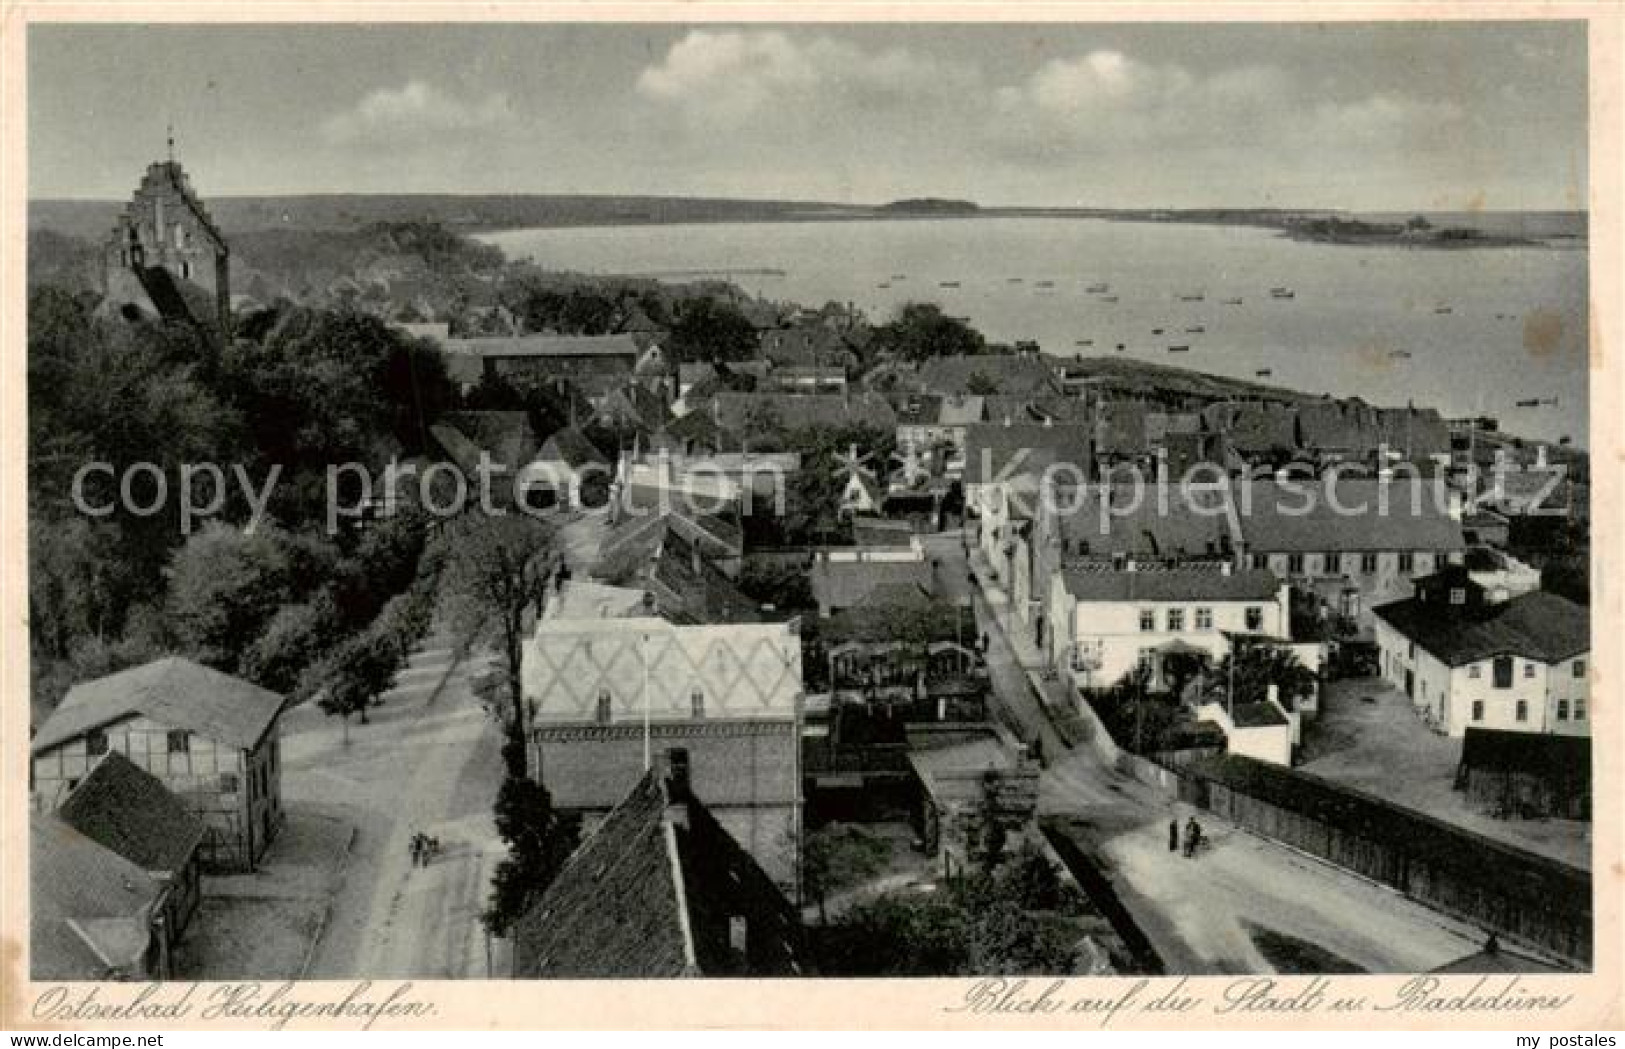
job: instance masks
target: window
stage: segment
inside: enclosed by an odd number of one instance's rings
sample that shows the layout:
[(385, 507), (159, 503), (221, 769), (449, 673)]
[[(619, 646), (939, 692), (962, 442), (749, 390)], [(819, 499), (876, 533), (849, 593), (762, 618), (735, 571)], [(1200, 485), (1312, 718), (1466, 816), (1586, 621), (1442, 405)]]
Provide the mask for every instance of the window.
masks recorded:
[(1413, 572), (1415, 565), (1415, 560), (1413, 552), (1407, 551), (1403, 551), (1398, 554), (1398, 570), (1402, 573), (1409, 573)]
[(238, 776), (234, 773), (224, 773), (220, 775), (219, 784), (219, 788), (221, 792), (228, 793), (236, 793), (239, 788)]
[(1364, 574), (1373, 574), (1377, 572), (1378, 564), (1378, 556), (1374, 553), (1364, 553), (1360, 555), (1360, 572)]
[(1581, 679), (1585, 677), (1586, 670), (1585, 661), (1582, 659), (1576, 659), (1572, 666), (1572, 676), (1577, 679)]
[(1211, 631), (1213, 628), (1213, 616), (1211, 608), (1200, 607), (1195, 610), (1195, 626), (1198, 631)]
[(1565, 699), (1558, 699), (1556, 706), (1556, 720), (1561, 721), (1567, 721), (1569, 718), (1569, 701)]
[(1293, 553), (1288, 556), (1288, 572), (1291, 574), (1302, 574), (1304, 570), (1304, 555), (1300, 553)]
[(611, 703), (611, 694), (608, 689), (602, 689), (598, 692), (596, 711), (596, 720), (601, 723), (610, 721)]
[(105, 732), (99, 729), (93, 729), (86, 736), (86, 747), (88, 755), (95, 756), (106, 754), (108, 747), (108, 741)]
[(1503, 689), (1512, 688), (1513, 664), (1512, 658), (1508, 656), (1497, 656), (1493, 662), (1493, 684), (1495, 688)]
[(1526, 722), (1528, 713), (1528, 705), (1526, 700), (1517, 700), (1515, 707), (1515, 720), (1519, 722)]
[(1473, 664), (1468, 669), (1468, 677), (1472, 680), (1481, 680), (1481, 665)]
[(1478, 722), (1483, 720), (1484, 704), (1482, 700), (1473, 700), (1471, 707), (1471, 721)]
[(1416, 652), (1415, 641), (1408, 641), (1408, 658), (1414, 660)]
[(167, 752), (172, 753), (189, 753), (189, 733), (185, 730), (176, 730), (167, 732)]
[(693, 718), (697, 719), (704, 718), (705, 714), (704, 692), (700, 689), (696, 688), (691, 691), (691, 713)]
[(1171, 632), (1178, 632), (1184, 629), (1185, 618), (1183, 609), (1175, 608), (1167, 610), (1167, 629)]
[(80, 781), (78, 778), (69, 778), (67, 781), (67, 790), (70, 792), (76, 789)]
[(1245, 609), (1244, 619), (1246, 630), (1250, 632), (1261, 632), (1263, 625), (1263, 612), (1260, 606), (1250, 606)]
[(1139, 627), (1142, 632), (1151, 632), (1155, 631), (1155, 614), (1154, 610), (1146, 609), (1142, 609), (1139, 614)]
[(1574, 701), (1574, 720), (1578, 721), (1582, 721), (1586, 719), (1586, 699), (1577, 697)]
[(1533, 679), (1536, 675), (1536, 668), (1533, 662), (1526, 661), (1523, 666), (1524, 673), (1523, 675), (1525, 679)]
[(1147, 669), (1151, 667), (1155, 658), (1156, 649), (1152, 648), (1141, 648), (1138, 653), (1137, 664), (1141, 669)]
[(1449, 601), (1451, 605), (1461, 605), (1465, 604), (1466, 598), (1466, 590), (1463, 588), (1451, 588), (1449, 592)]

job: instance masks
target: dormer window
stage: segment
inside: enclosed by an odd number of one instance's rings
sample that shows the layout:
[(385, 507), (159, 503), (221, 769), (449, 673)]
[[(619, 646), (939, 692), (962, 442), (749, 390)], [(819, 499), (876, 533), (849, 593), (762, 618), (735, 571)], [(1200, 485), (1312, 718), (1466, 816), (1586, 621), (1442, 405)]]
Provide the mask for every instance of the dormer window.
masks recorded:
[(1466, 592), (1464, 588), (1450, 588), (1449, 595), (1450, 604), (1459, 606), (1465, 604), (1466, 598)]
[(172, 754), (179, 753), (189, 753), (189, 733), (185, 730), (174, 730), (167, 733), (167, 751)]

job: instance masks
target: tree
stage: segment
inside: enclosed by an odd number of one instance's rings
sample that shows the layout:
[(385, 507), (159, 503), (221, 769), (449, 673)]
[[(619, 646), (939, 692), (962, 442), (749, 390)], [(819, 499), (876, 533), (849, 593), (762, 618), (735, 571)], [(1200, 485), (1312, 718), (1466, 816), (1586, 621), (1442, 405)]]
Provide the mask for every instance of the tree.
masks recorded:
[(508, 734), (522, 745), (510, 754), (509, 773), (520, 777), (527, 773), (523, 745), (526, 727), (521, 682), (522, 645), (527, 611), (534, 606), (539, 615), (544, 597), (545, 582), (556, 561), (552, 529), (540, 520), (521, 514), (467, 516), (458, 522), (449, 541), (445, 591), (453, 623), (468, 635), (486, 625), (497, 631), (508, 681)]
[(1069, 933), (1057, 923), (1040, 920), (1012, 900), (996, 900), (977, 915), (969, 927), (968, 944), (969, 971), (981, 975), (1063, 975), (1071, 972), (1075, 933)]
[(750, 320), (734, 305), (711, 297), (691, 299), (681, 307), (669, 334), (668, 348), (679, 362), (739, 361), (751, 358), (758, 348), (757, 334)]
[(294, 580), (286, 555), (273, 530), (262, 528), (254, 533), (213, 522), (190, 537), (175, 556), (171, 570), (168, 609), (183, 645), (201, 662), (230, 673), (236, 672), (239, 660), (283, 604), (294, 596)]
[(491, 896), (481, 921), (493, 935), (503, 936), (550, 885), (580, 842), (580, 822), (577, 816), (561, 813), (553, 807), (550, 792), (524, 775), (508, 775), (499, 789), (494, 811), (496, 829), (509, 846), (509, 854), (494, 871)]
[(832, 822), (807, 834), (801, 860), (804, 886), (817, 903), (821, 925), (828, 925), (827, 898), (875, 875), (884, 868), (890, 849), (886, 841), (867, 833), (858, 827)]
[(906, 303), (894, 319), (874, 330), (871, 348), (876, 353), (887, 353), (902, 360), (921, 361), (938, 356), (980, 354), (987, 350), (986, 338), (963, 321), (945, 315), (939, 306), (929, 303)]
[(311, 601), (284, 606), (272, 617), (261, 635), (253, 641), (241, 660), (241, 673), (248, 679), (272, 691), (285, 694), (292, 692), (297, 688), (301, 677), (331, 646), (339, 630), (338, 611), (330, 593), (324, 591)]
[(976, 395), (997, 395), (1000, 391), (1000, 386), (998, 382), (982, 371), (978, 370), (972, 372), (966, 380), (966, 389), (969, 394)]

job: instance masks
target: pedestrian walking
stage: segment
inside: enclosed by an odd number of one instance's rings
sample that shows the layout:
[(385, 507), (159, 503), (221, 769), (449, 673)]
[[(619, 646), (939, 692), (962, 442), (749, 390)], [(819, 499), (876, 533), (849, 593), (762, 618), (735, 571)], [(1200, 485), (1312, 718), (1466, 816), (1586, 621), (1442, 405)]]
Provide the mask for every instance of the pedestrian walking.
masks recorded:
[(1184, 855), (1188, 858), (1194, 857), (1198, 847), (1201, 833), (1199, 825), (1193, 816), (1186, 823), (1184, 846)]
[(414, 833), (410, 840), (409, 849), (409, 853), (413, 867), (418, 867), (421, 851), (421, 835)]
[(1180, 832), (1177, 817), (1171, 819), (1168, 828), (1168, 848), (1170, 852), (1175, 852), (1179, 851), (1180, 843)]

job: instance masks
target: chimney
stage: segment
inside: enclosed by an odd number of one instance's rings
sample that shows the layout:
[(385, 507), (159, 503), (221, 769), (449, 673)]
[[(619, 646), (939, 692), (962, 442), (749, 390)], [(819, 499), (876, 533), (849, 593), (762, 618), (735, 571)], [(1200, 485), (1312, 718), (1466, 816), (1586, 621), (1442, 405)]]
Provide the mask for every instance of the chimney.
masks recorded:
[(1453, 488), (1447, 491), (1447, 511), (1450, 518), (1458, 522), (1462, 520), (1463, 512), (1463, 494), (1458, 490)]
[(668, 807), (668, 817), (680, 827), (687, 827), (688, 806), (693, 800), (690, 778), (689, 751), (685, 748), (671, 748), (666, 751), (664, 766), (664, 786)]
[(1547, 447), (1544, 443), (1536, 446), (1536, 457), (1534, 465), (1536, 469), (1544, 469), (1548, 467), (1548, 456)]

